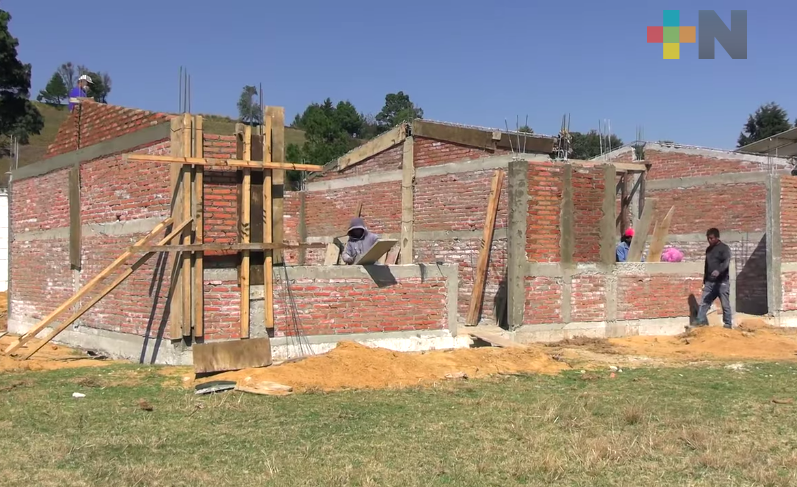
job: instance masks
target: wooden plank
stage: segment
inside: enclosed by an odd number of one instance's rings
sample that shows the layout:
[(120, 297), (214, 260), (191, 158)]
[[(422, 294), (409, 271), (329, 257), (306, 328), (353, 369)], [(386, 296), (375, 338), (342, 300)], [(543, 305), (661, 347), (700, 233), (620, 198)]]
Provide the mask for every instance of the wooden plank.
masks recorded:
[[(272, 171), (272, 241), (281, 243), (284, 239), (284, 187), (286, 171), (276, 169)], [(266, 117), (271, 119), (271, 157), (270, 162), (285, 162), (285, 111), (284, 107), (266, 107)], [(273, 263), (279, 265), (283, 263), (283, 252), (275, 252), (273, 256)]]
[[(182, 298), (183, 292), (181, 266), (181, 259), (178, 254), (172, 263), (172, 270), (170, 274), (175, 280), (174, 289), (168, 302), (169, 311), (170, 340), (176, 340), (182, 336), (183, 322), (183, 315)], [(182, 166), (172, 164), (170, 171), (171, 200), (170, 204), (171, 216), (175, 223), (183, 222), (182, 175)], [(187, 156), (184, 152), (184, 140), (187, 134), (185, 134), (183, 117), (176, 116), (171, 121), (171, 155), (175, 157)]]
[(656, 199), (646, 199), (643, 211), (642, 216), (634, 229), (634, 234), (627, 258), (627, 262), (640, 262), (645, 245), (655, 213)]
[[(258, 215), (262, 215), (264, 211), (263, 202), (263, 171), (253, 171), (251, 175), (251, 195), (250, 226), (251, 230), (250, 235), (250, 243), (263, 243), (264, 229), (263, 230), (264, 220)], [(264, 266), (264, 252), (257, 252), (250, 255), (250, 285), (264, 285), (265, 281), (263, 272)], [(253, 135), (252, 152), (253, 159), (257, 153), (262, 160), (263, 140), (261, 135)], [(259, 146), (259, 150), (254, 149)]]
[(127, 161), (132, 161), (151, 162), (190, 165), (198, 165), (214, 167), (234, 167), (254, 169), (271, 169), (292, 170), (314, 172), (319, 172), (323, 170), (323, 167), (315, 164), (298, 164), (286, 162), (271, 162), (265, 165), (259, 161), (255, 162), (251, 161), (234, 159), (197, 158), (189, 157), (164, 156), (140, 154), (124, 154), (123, 159)]
[(649, 247), (647, 262), (660, 262), (663, 249), (665, 245), (675, 208), (675, 206), (672, 206), (660, 224), (658, 222), (654, 229), (651, 243)]
[[(264, 257), (264, 265), (263, 269), (264, 279), (264, 322), (266, 329), (274, 329), (273, 300), (273, 251), (267, 250)], [(273, 177), (272, 170), (266, 169), (264, 173), (263, 196), (264, 243), (273, 243)], [(264, 166), (272, 162), (272, 152), (273, 122), (270, 117), (264, 117), (265, 125), (264, 130), (264, 149), (263, 153), (264, 157), (263, 162)]]
[(380, 153), (395, 146), (404, 141), (406, 137), (407, 125), (402, 123), (389, 131), (373, 139), (345, 154), (338, 159), (337, 163), (339, 171)]
[(468, 146), (491, 150), (495, 149), (496, 142), (493, 137), (493, 131), (476, 128), (459, 126), (417, 119), (413, 121), (412, 130), (412, 135), (432, 139), (445, 141)]
[(272, 362), (270, 341), (268, 337), (252, 338), (247, 340), (221, 341), (194, 345), (193, 352), (194, 369), (196, 374), (228, 371), (269, 366)]
[(69, 224), (70, 234), (69, 246), (70, 262), (71, 269), (81, 269), (81, 225), (80, 202), (80, 165), (78, 164), (70, 168), (69, 179), (69, 210), (70, 220)]
[(526, 348), (525, 345), (515, 342), (510, 339), (504, 337), (497, 333), (479, 329), (467, 328), (464, 332), (471, 336), (479, 339), (491, 344), (490, 345), (507, 348)]
[(499, 170), (495, 172), (492, 182), (490, 195), (488, 201), (482, 244), (477, 265), (477, 270), (470, 299), (469, 310), (466, 321), (467, 325), (477, 325), (479, 320), (479, 315), (481, 310), (491, 248), (501, 189), (505, 172)]
[(380, 258), (396, 245), (397, 240), (379, 240), (367, 251), (359, 256), (353, 265), (372, 265), (377, 263)]
[[(181, 261), (181, 276), (182, 293), (181, 298), (183, 322), (182, 327), (182, 333), (184, 337), (192, 335), (192, 282), (191, 254), (187, 252), (180, 254)], [(193, 191), (192, 180), (192, 166), (182, 165), (182, 215), (181, 222), (190, 220), (192, 213), (192, 195)], [(184, 116), (184, 122), (183, 155), (191, 154), (193, 147), (192, 133), (193, 119), (187, 112)], [(184, 232), (182, 240), (182, 245), (191, 245), (192, 232)]]
[[(134, 254), (130, 250), (123, 253), (109, 265), (93, 278), (76, 293), (60, 305), (43, 319), (6, 348), (4, 353), (8, 354), (14, 351), (35, 336), (44, 329), (52, 322), (63, 312), (68, 309), (95, 286), (104, 279), (111, 273), (125, 263), (128, 258)], [(134, 244), (134, 247), (139, 247), (144, 245), (156, 236), (162, 230), (172, 224), (172, 218), (168, 218), (154, 227), (152, 231)]]
[[(250, 274), (250, 253), (247, 249), (242, 252), (242, 259), (240, 273), (240, 287), (241, 291), (240, 312), (241, 324), (240, 335), (242, 339), (248, 339), (250, 332), (250, 282), (249, 278)], [(241, 197), (242, 205), (240, 213), (240, 234), (242, 243), (249, 243), (251, 232), (250, 222), (251, 200), (251, 170), (245, 168), (243, 171), (243, 180), (241, 192)], [(243, 140), (243, 159), (248, 161), (251, 157), (251, 147), (252, 135), (251, 126), (247, 125), (244, 127)]]
[(362, 215), (363, 202), (359, 202), (355, 216), (357, 217), (361, 217)]
[[(147, 262), (155, 253), (151, 252), (141, 257), (131, 266), (127, 269), (108, 286), (100, 292), (65, 321), (58, 326), (39, 343), (33, 347), (28, 352), (22, 359), (27, 359), (35, 353), (88, 311), (98, 302), (111, 292), (129, 277), (133, 273)], [(177, 227), (168, 235), (158, 243), (162, 245), (168, 244), (174, 238), (180, 234), (193, 220), (187, 220)]]
[(414, 255), (414, 191), (415, 179), (414, 156), (414, 138), (411, 136), (404, 141), (402, 165), (401, 208), (401, 223), (400, 246), (401, 264), (412, 264)]
[[(193, 270), (193, 289), (192, 294), (194, 335), (197, 339), (204, 337), (204, 253), (200, 251), (192, 254), (193, 260), (192, 264)], [(193, 191), (194, 203), (193, 217), (194, 221), (194, 243), (201, 246), (204, 242), (204, 166), (194, 166), (194, 187)], [(204, 158), (204, 143), (203, 116), (195, 116), (194, 121), (194, 157)]]
[(389, 252), (385, 255), (387, 256), (385, 262), (388, 265), (395, 265), (398, 263), (401, 252), (400, 246), (396, 246), (391, 248)]
[(324, 261), (324, 265), (336, 265), (338, 261), (340, 254), (340, 248), (334, 243), (327, 244), (326, 253)]
[(197, 244), (185, 246), (181, 245), (172, 245), (131, 247), (129, 250), (134, 253), (157, 252), (170, 252), (174, 253), (179, 252), (216, 251), (241, 251), (245, 250), (254, 251), (263, 251), (267, 249), (286, 249), (319, 248), (325, 248), (327, 244), (321, 243), (295, 244), (265, 243), (233, 243), (229, 244), (219, 243), (213, 243)]

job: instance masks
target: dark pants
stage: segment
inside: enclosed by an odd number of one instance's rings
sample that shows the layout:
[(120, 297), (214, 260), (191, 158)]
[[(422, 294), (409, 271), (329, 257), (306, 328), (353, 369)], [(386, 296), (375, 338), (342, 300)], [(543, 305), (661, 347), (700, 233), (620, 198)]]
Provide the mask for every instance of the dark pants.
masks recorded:
[(730, 302), (730, 284), (728, 280), (720, 282), (705, 282), (699, 306), (697, 320), (698, 325), (708, 325), (707, 313), (711, 305), (715, 299), (719, 297), (723, 313), (723, 323), (726, 328), (732, 328), (732, 312)]

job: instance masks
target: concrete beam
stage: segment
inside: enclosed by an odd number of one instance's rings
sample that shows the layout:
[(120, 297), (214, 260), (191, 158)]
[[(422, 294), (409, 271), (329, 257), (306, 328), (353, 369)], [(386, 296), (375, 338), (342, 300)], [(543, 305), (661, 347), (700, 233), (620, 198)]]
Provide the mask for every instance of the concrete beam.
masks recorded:
[(41, 175), (87, 161), (101, 158), (120, 153), (126, 152), (161, 141), (170, 140), (170, 123), (164, 122), (157, 125), (148, 127), (119, 137), (74, 151), (30, 164), (12, 172), (12, 179), (16, 181)]
[[(96, 223), (81, 225), (81, 231), (82, 237), (103, 236), (123, 236), (143, 233), (147, 233), (159, 223), (166, 219), (166, 217), (155, 217), (143, 219), (124, 221), (118, 221), (110, 223)], [(69, 239), (70, 231), (70, 227), (63, 227), (44, 230), (40, 230), (21, 232), (14, 235), (14, 241), (58, 240), (63, 239)]]
[[(646, 183), (646, 189), (649, 191), (692, 188), (714, 185), (721, 185), (747, 183), (757, 183), (764, 184), (769, 176), (766, 172), (748, 172), (746, 173), (741, 173), (723, 174), (708, 176), (689, 177), (668, 179), (648, 179)], [(779, 171), (779, 173), (785, 174), (789, 174), (789, 171)]]
[[(431, 241), (462, 240), (480, 240), (483, 236), (483, 231), (471, 231), (467, 230), (451, 231), (442, 231), (414, 231), (414, 242)], [(340, 238), (340, 236), (312, 236), (305, 239), (305, 243), (332, 243), (335, 238)], [(494, 230), (494, 236), (493, 241), (507, 238), (507, 228), (499, 228)], [(379, 233), (380, 239), (400, 239), (400, 233)]]
[(508, 240), (507, 257), (507, 318), (509, 325), (512, 329), (522, 326), (524, 318), (525, 302), (525, 280), (528, 260), (526, 252), (526, 236), (529, 198), (528, 189), (528, 162), (523, 160), (509, 162), (508, 170), (508, 221), (507, 236)]

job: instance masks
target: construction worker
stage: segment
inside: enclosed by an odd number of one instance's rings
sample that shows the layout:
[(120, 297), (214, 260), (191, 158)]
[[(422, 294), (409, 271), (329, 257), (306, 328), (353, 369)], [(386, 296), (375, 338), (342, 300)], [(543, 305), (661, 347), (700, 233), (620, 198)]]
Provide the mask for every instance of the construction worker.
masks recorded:
[(348, 241), (342, 254), (342, 260), (349, 265), (354, 264), (358, 257), (368, 251), (379, 239), (378, 235), (368, 231), (362, 218), (357, 217), (352, 219), (347, 233), (348, 237)]
[(89, 76), (84, 74), (85, 75), (80, 76), (78, 80), (77, 86), (72, 89), (69, 94), (69, 99), (70, 97), (68, 108), (71, 113), (77, 101), (72, 99), (77, 98), (84, 98), (88, 97), (87, 92), (89, 84), (92, 84), (92, 80)]
[(722, 308), (724, 328), (732, 329), (732, 312), (730, 304), (730, 291), (729, 268), (731, 257), (730, 247), (720, 241), (720, 233), (718, 229), (712, 228), (706, 232), (707, 240), (709, 245), (706, 250), (703, 281), (704, 285), (702, 295), (699, 305), (696, 326), (703, 326), (708, 325), (707, 312), (714, 301), (719, 297)]
[(622, 237), (616, 248), (616, 262), (627, 262), (628, 254), (630, 247), (634, 234), (633, 228), (627, 228), (624, 233)]

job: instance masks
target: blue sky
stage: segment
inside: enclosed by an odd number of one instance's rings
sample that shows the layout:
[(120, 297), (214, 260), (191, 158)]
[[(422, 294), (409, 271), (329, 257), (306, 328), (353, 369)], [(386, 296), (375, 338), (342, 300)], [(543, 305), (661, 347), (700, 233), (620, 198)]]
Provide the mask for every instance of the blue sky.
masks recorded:
[[(597, 127), (599, 119), (610, 119), (613, 131), (628, 143), (635, 138), (635, 127), (642, 124), (646, 140), (669, 140), (708, 147), (733, 148), (746, 117), (762, 103), (775, 100), (788, 111), (792, 123), (797, 116), (797, 98), (793, 19), (797, 17), (797, 1), (742, 2), (737, 0), (572, 2), (437, 0), (392, 2), (356, 1), (280, 1), (138, 0), (134, 2), (98, 0), (4, 0), (0, 7), (12, 13), (11, 31), (20, 41), (20, 58), (33, 65), (33, 91), (41, 90), (59, 64), (68, 61), (112, 74), (113, 84), (109, 103), (158, 111), (178, 111), (178, 68), (184, 64), (192, 76), (192, 112), (235, 115), (237, 98), (243, 85), (263, 83), (265, 104), (286, 106), (288, 121), (312, 101), (349, 99), (362, 112), (378, 113), (387, 93), (402, 90), (424, 109), (425, 118), (503, 128), (506, 118), (513, 129), (517, 115), (540, 133), (556, 134), (563, 113), (571, 113), (571, 130), (585, 131)], [(715, 60), (699, 60), (697, 44), (682, 45), (680, 60), (662, 60), (662, 45), (646, 43), (646, 26), (661, 25), (663, 9), (681, 9), (681, 25), (697, 25), (698, 9), (714, 9), (729, 27), (731, 9), (748, 10), (748, 60), (732, 60), (717, 42)]]

